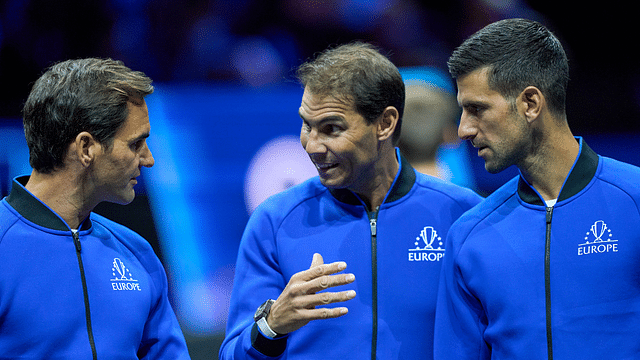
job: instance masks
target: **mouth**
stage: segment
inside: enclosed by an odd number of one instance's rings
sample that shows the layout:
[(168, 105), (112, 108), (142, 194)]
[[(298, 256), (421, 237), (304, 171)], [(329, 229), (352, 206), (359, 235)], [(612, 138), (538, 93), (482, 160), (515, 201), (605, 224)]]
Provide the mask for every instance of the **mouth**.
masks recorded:
[(340, 164), (336, 163), (314, 163), (315, 166), (318, 171), (322, 173), (322, 172), (326, 172), (332, 169), (337, 167)]
[(476, 144), (472, 142), (472, 146), (477, 149), (478, 156), (482, 156), (481, 154), (487, 151), (485, 150), (488, 149), (488, 146), (487, 146)]

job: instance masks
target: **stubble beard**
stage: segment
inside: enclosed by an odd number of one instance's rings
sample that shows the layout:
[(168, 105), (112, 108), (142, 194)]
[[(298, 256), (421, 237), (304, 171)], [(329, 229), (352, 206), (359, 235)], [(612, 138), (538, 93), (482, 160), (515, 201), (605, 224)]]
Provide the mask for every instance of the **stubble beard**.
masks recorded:
[[(524, 163), (526, 159), (536, 147), (538, 143), (539, 131), (535, 130), (531, 130), (523, 126), (518, 130), (519, 136), (508, 143), (503, 142), (490, 148), (494, 153), (493, 161), (485, 160), (485, 168), (489, 173), (494, 174), (499, 173), (513, 165), (519, 166)], [(522, 124), (527, 122), (520, 116), (517, 120)]]

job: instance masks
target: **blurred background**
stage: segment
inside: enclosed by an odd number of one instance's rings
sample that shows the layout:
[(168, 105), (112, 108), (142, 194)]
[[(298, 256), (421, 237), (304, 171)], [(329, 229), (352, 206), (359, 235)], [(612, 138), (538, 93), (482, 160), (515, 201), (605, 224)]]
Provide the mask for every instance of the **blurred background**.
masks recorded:
[(300, 121), (297, 113), (303, 89), (292, 78), (297, 65), (328, 47), (355, 40), (369, 41), (380, 48), (402, 71), (408, 87), (406, 125), (414, 127), (403, 140), (402, 148), (418, 169), (473, 188), (486, 196), (517, 173), (513, 168), (495, 176), (485, 173), (482, 161), (456, 138), (455, 86), (446, 74), (446, 61), (451, 51), (471, 34), (492, 21), (521, 16), (539, 21), (551, 28), (562, 41), (570, 59), (571, 76), (567, 111), (571, 128), (601, 154), (640, 165), (636, 143), (640, 138), (640, 65), (635, 57), (632, 9), (612, 2), (596, 2), (576, 8), (549, 1), (487, 0), (188, 0), (1, 0), (0, 13), (0, 198), (8, 194), (13, 176), (31, 172), (19, 114), (33, 82), (52, 63), (72, 58), (109, 57), (121, 60), (131, 68), (142, 71), (154, 79), (155, 93), (147, 98), (153, 131), (149, 143), (157, 164), (152, 169), (144, 169), (135, 202), (126, 206), (102, 204), (95, 210), (126, 225), (146, 237), (164, 263), (170, 283), (170, 297), (194, 359), (215, 359), (223, 336), (238, 244), (251, 211), (267, 197), (316, 174), (298, 142)]

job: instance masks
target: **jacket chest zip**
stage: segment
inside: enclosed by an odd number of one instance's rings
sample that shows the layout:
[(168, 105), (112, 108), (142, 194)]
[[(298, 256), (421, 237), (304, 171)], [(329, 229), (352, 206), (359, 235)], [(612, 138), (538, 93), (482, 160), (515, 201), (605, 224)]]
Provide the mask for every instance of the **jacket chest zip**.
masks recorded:
[(553, 213), (553, 206), (549, 207), (546, 207), (546, 224), (545, 247), (545, 298), (546, 320), (546, 331), (548, 355), (549, 360), (553, 359), (552, 337), (551, 316), (551, 303), (550, 280), (550, 252), (551, 230), (551, 225)]
[(377, 344), (377, 331), (378, 327), (377, 302), (377, 219), (379, 210), (378, 206), (374, 211), (368, 212), (371, 234), (371, 253), (372, 275), (372, 332), (371, 355), (372, 360), (376, 360)]
[(93, 359), (97, 360), (97, 353), (94, 339), (92, 329), (91, 320), (91, 316), (87, 285), (84, 269), (81, 252), (82, 248), (79, 236), (77, 231), (72, 231), (72, 235), (78, 261), (82, 284), (83, 290), (84, 301), (85, 309), (85, 314), (88, 337), (92, 352)]

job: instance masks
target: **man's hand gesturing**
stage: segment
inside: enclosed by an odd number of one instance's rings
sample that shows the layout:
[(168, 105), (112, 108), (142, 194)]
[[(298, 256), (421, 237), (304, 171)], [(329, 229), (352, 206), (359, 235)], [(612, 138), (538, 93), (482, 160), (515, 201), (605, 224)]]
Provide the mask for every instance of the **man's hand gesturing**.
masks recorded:
[(273, 305), (267, 317), (267, 322), (272, 330), (279, 334), (284, 334), (292, 332), (302, 327), (312, 320), (335, 318), (345, 315), (348, 311), (347, 307), (325, 308), (316, 308), (316, 306), (352, 300), (357, 295), (354, 290), (338, 292), (318, 292), (333, 287), (352, 283), (355, 279), (354, 274), (335, 274), (347, 268), (346, 262), (336, 262), (329, 264), (324, 264), (322, 256), (316, 252), (309, 269), (294, 274), (285, 288)]

